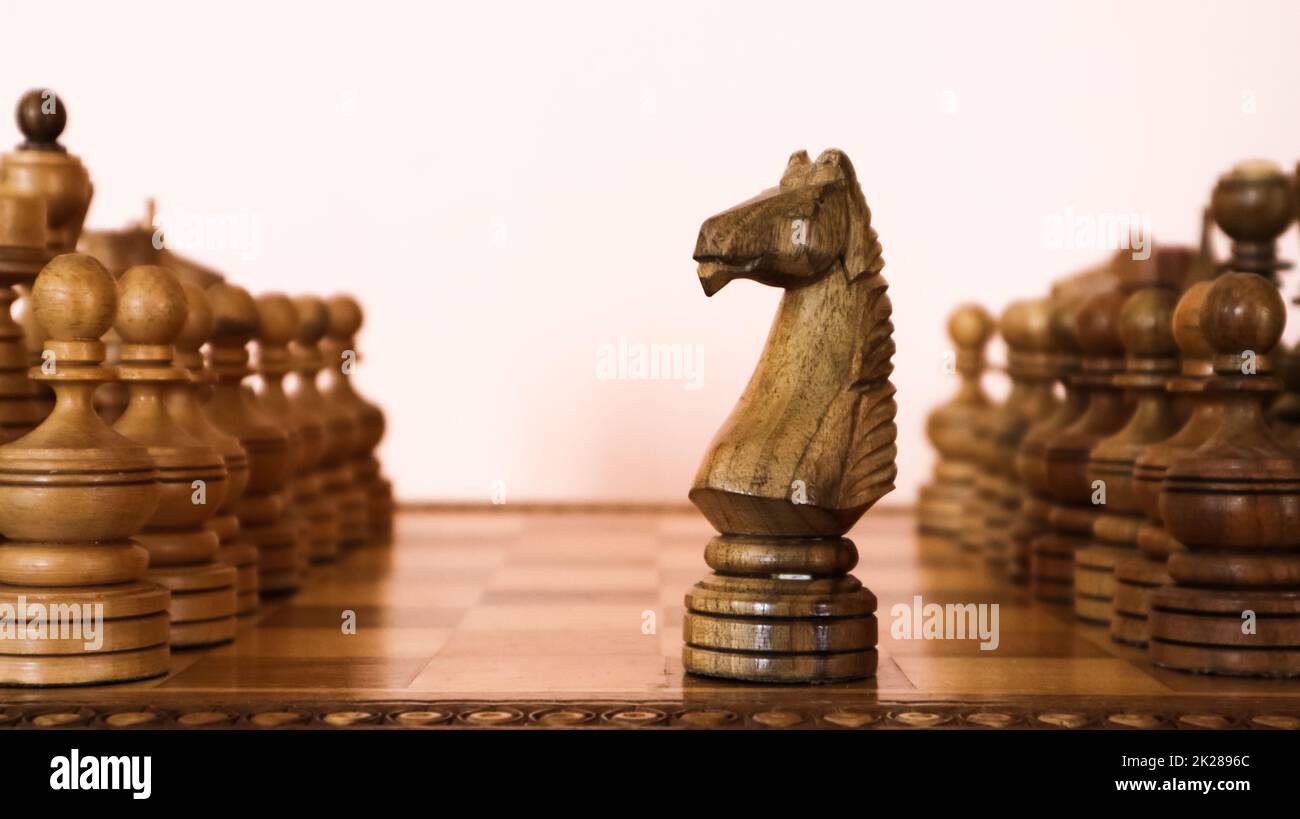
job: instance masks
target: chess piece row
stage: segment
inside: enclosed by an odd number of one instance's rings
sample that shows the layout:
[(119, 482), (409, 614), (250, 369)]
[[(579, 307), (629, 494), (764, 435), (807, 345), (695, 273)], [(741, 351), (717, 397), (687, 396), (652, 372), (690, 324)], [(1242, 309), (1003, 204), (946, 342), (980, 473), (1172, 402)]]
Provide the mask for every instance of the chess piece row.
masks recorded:
[[(387, 541), (393, 520), (391, 490), (373, 453), (384, 432), (383, 412), (356, 394), (350, 381), (362, 311), (350, 297), (292, 299), (273, 293), (254, 299), (243, 289), (210, 276), (204, 289), (192, 266), (179, 271), (148, 263), (111, 271), (92, 255), (75, 252), (92, 189), (81, 165), (56, 142), (67, 116), (61, 102), (33, 91), (19, 105), (19, 120), (28, 142), (0, 158), (0, 521), (0, 604), (11, 630), (0, 643), (0, 684), (38, 685), (83, 684), (143, 678), (166, 673), (170, 649), (211, 645), (235, 638), (237, 617), (255, 612), (262, 597), (296, 591), (312, 563), (331, 562), (343, 547)], [(21, 294), (25, 306), (20, 324), (10, 312)], [(257, 359), (250, 368), (249, 343), (256, 343)]]
[[(1105, 626), (1115, 641), (1149, 647), (1152, 661), (1168, 667), (1207, 673), (1300, 676), (1300, 634), (1293, 625), (1300, 612), (1300, 517), (1299, 354), (1277, 348), (1287, 314), (1277, 288), (1276, 240), (1296, 217), (1296, 183), (1268, 162), (1239, 165), (1217, 183), (1208, 216), (1232, 241), (1232, 255), (1224, 265), (1215, 264), (1205, 239), (1200, 250), (1162, 246), (1143, 264), (1117, 255), (1102, 274), (1077, 278), (1044, 300), (1012, 306), (1001, 320), (1013, 386), (1006, 402), (997, 406), (980, 390), (981, 351), (993, 324), (977, 307), (960, 307), (951, 328), (979, 327), (951, 335), (964, 350), (963, 382), (953, 401), (931, 414), (930, 433), (940, 454), (934, 482), (924, 490), (919, 516), (922, 529), (980, 553), (1012, 581), (1027, 583), (1038, 599), (1070, 606), (1078, 620)], [(1021, 496), (1007, 531), (1006, 489), (1019, 479)], [(1064, 390), (1056, 409), (1038, 388), (1055, 378)], [(1007, 448), (1014, 450), (1015, 474), (1008, 484)], [(1275, 376), (1286, 363), (1287, 383)]]

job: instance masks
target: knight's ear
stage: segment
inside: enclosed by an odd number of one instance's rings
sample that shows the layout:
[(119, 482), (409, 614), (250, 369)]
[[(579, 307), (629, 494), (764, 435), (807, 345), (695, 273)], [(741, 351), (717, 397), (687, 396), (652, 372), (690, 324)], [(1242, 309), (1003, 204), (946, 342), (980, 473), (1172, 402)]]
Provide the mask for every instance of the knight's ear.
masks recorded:
[(853, 168), (847, 157), (841, 150), (834, 148), (830, 148), (823, 151), (816, 160), (816, 165), (823, 168), (834, 168), (847, 178), (853, 176)]
[(781, 181), (783, 186), (787, 181), (793, 172), (811, 165), (810, 158), (805, 150), (799, 150), (790, 155), (786, 168), (782, 175)]
[(849, 217), (848, 235), (846, 241), (843, 262), (847, 279), (852, 282), (866, 275), (873, 275), (881, 271), (884, 265), (882, 251), (877, 232), (871, 225), (871, 213), (850, 166), (848, 179)]

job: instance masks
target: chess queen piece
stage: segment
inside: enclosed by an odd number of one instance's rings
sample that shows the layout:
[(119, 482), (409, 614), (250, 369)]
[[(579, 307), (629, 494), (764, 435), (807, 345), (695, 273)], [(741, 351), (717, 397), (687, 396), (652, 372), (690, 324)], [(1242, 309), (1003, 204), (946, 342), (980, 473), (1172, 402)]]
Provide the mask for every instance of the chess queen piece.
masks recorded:
[(36, 607), (60, 614), (59, 638), (28, 634), (0, 644), (0, 684), (44, 686), (116, 682), (162, 676), (169, 668), (168, 591), (143, 580), (149, 553), (132, 538), (154, 514), (160, 495), (154, 463), (146, 449), (109, 428), (93, 411), (90, 397), (97, 385), (115, 377), (102, 363), (105, 350), (100, 338), (112, 323), (117, 307), (117, 287), (111, 275), (93, 257), (64, 253), (48, 263), (37, 278), (32, 291), (33, 310), (48, 334), (42, 367), (32, 371), (32, 378), (51, 384), (57, 396), (54, 410), (34, 431), (0, 448), (0, 529), (8, 539), (0, 544), (0, 603), (14, 611)]
[(720, 534), (707, 545), (704, 559), (715, 572), (686, 594), (683, 660), (686, 671), (711, 676), (771, 682), (826, 682), (874, 675), (877, 664), (876, 597), (848, 572), (857, 564), (856, 546), (843, 536), (878, 499), (894, 488), (896, 446), (894, 387), (889, 381), (894, 347), (880, 244), (849, 158), (832, 148), (812, 162), (802, 150), (791, 157), (778, 187), (703, 222), (694, 254), (705, 294), (712, 295), (732, 279), (745, 278), (786, 289), (764, 350), (746, 390), (712, 442), (688, 496)]
[(46, 245), (46, 202), (39, 197), (0, 189), (0, 443), (11, 441), (34, 429), (48, 414), (51, 407), (45, 396), (44, 386), (28, 378), (28, 369), (31, 364), (27, 327), (15, 320), (14, 306), (20, 295), (18, 285), (31, 285), (40, 270), (51, 258)]
[(252, 374), (247, 346), (258, 332), (259, 320), (255, 302), (245, 289), (224, 282), (206, 289), (215, 325), (208, 346), (208, 362), (216, 380), (206, 407), (209, 419), (224, 432), (238, 439), (249, 461), (249, 476), (245, 491), (234, 508), (239, 522), (239, 539), (257, 548), (260, 596), (282, 594), (296, 590), (301, 583), (296, 553), (297, 531), (284, 519), (285, 491), (292, 465), (287, 434), (267, 415), (252, 391), (244, 388), (244, 379)]
[[(363, 526), (358, 543), (371, 542), (387, 542), (391, 536), (393, 508), (390, 482), (382, 476), (375, 451), (385, 432), (385, 419), (382, 410), (362, 397), (354, 388), (353, 377), (360, 360), (355, 337), (364, 320), (360, 305), (348, 295), (336, 295), (326, 302), (329, 318), (328, 332), (324, 343), (326, 361), (331, 363), (323, 370), (324, 394), (327, 400), (350, 413), (354, 419), (356, 432), (349, 457), (352, 478), (357, 496), (346, 495), (342, 515), (346, 522), (354, 505), (361, 504), (357, 516)], [(344, 535), (344, 543), (351, 541)]]
[(977, 420), (994, 406), (982, 387), (982, 378), (986, 370), (985, 349), (995, 329), (992, 317), (980, 305), (966, 304), (955, 309), (950, 316), (947, 329), (955, 348), (951, 362), (952, 371), (959, 377), (957, 391), (949, 401), (932, 411), (927, 419), (926, 432), (937, 454), (932, 481), (921, 488), (918, 500), (918, 524), (921, 531), (956, 543), (961, 535), (963, 519), (968, 502), (974, 497), (976, 476), (979, 470), (974, 427)]
[(160, 498), (155, 513), (134, 538), (150, 552), (147, 579), (170, 590), (171, 647), (190, 648), (230, 642), (235, 637), (236, 569), (215, 561), (220, 538), (205, 525), (223, 502), (227, 489), (227, 473), (220, 453), (178, 426), (168, 408), (170, 395), (191, 390), (191, 374), (173, 365), (175, 341), (186, 323), (188, 307), (185, 293), (175, 275), (162, 266), (134, 266), (121, 275), (115, 328), (121, 341), (119, 377), (128, 387), (128, 404), (113, 429), (146, 448), (157, 469)]
[(1169, 464), (1159, 499), (1167, 532), (1186, 548), (1169, 555), (1166, 568), (1175, 585), (1150, 592), (1150, 655), (1157, 665), (1202, 673), (1288, 677), (1300, 676), (1300, 468), (1300, 455), (1268, 426), (1264, 408), (1281, 387), (1274, 373), (1274, 356), (1285, 325), (1286, 309), (1275, 283), (1275, 272), (1285, 266), (1276, 258), (1276, 242), (1295, 216), (1291, 182), (1270, 162), (1240, 164), (1217, 183), (1212, 202), (1216, 223), (1233, 240), (1229, 270), (1217, 279), (1205, 297), (1200, 325), (1213, 352), (1213, 372), (1204, 389), (1221, 405), (1218, 426), (1200, 447)]
[(1110, 630), (1111, 640), (1144, 648), (1147, 644), (1150, 590), (1173, 583), (1166, 570), (1167, 556), (1184, 548), (1165, 531), (1159, 504), (1160, 489), (1170, 462), (1190, 453), (1205, 442), (1217, 426), (1221, 405), (1212, 395), (1208, 401), (1204, 387), (1207, 376), (1212, 374), (1211, 360), (1212, 352), (1201, 329), (1201, 312), (1212, 281), (1199, 280), (1188, 288), (1178, 301), (1172, 316), (1172, 332), (1181, 355), (1180, 373), (1168, 381), (1167, 388), (1171, 396), (1183, 396), (1190, 409), (1190, 416), (1173, 436), (1147, 447), (1134, 462), (1132, 485), (1133, 494), (1145, 517), (1136, 534), (1137, 554), (1125, 556), (1115, 563), (1115, 593)]
[(1016, 468), (1016, 457), (1022, 439), (1036, 420), (1048, 417), (1057, 410), (1057, 402), (1053, 389), (1057, 375), (1050, 349), (1050, 305), (1047, 299), (1017, 301), (1006, 308), (999, 320), (999, 327), (1007, 346), (1007, 370), (1012, 386), (1007, 398), (987, 419), (983, 474), (977, 481), (977, 495), (981, 501), (978, 510), (982, 517), (984, 561), (994, 576), (1023, 578), (1019, 569), (1013, 572), (1013, 525), (1020, 506), (1021, 488)]
[(13, 151), (0, 156), (0, 185), (18, 191), (38, 196), (46, 201), (47, 229), (47, 245), (56, 254), (74, 251), (93, 195), (93, 186), (82, 162), (58, 141), (67, 123), (67, 111), (62, 99), (47, 89), (32, 89), (20, 99), (16, 112), (17, 123), (25, 138)]
[(220, 456), (227, 475), (226, 491), (206, 525), (218, 538), (217, 560), (235, 570), (236, 615), (242, 617), (253, 615), (258, 607), (259, 585), (257, 548), (241, 539), (236, 509), (248, 483), (249, 475), (248, 458), (238, 439), (220, 430), (209, 420), (204, 403), (210, 394), (213, 375), (205, 366), (201, 348), (213, 334), (214, 320), (206, 292), (194, 282), (182, 281), (187, 305), (186, 320), (175, 342), (174, 364), (189, 373), (190, 379), (167, 393), (167, 411), (177, 426), (190, 436), (204, 443)]
[[(288, 348), (290, 366), (288, 399), (300, 424), (299, 431), (303, 438), (304, 464), (299, 476), (301, 498), (308, 531), (308, 557), (310, 562), (319, 564), (335, 562), (339, 547), (338, 512), (333, 501), (338, 474), (333, 464), (341, 463), (350, 446), (350, 437), (341, 439), (329, 434), (329, 417), (325, 410), (325, 400), (316, 386), (317, 376), (325, 364), (318, 346), (329, 325), (328, 309), (320, 298), (305, 295), (292, 302), (299, 321), (297, 335)], [(341, 490), (346, 491), (346, 475)]]

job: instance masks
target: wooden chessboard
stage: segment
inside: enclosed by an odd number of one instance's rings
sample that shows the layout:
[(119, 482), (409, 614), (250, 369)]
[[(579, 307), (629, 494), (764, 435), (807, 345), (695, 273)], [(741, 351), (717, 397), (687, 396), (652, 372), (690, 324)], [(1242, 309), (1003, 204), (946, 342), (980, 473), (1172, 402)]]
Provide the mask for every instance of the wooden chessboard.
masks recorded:
[[(1195, 676), (1155, 668), (1142, 652), (1111, 643), (1104, 628), (1076, 624), (1066, 608), (1052, 608), (992, 578), (954, 546), (916, 536), (911, 514), (873, 510), (851, 534), (863, 557), (855, 574), (880, 597), (880, 667), (875, 680), (823, 686), (763, 686), (685, 676), (680, 658), (684, 592), (708, 572), (701, 555), (711, 529), (694, 510), (578, 512), (506, 509), (402, 512), (394, 545), (354, 550), (336, 565), (316, 569), (303, 592), (267, 605), (244, 625), (235, 644), (204, 651), (173, 653), (173, 671), (165, 678), (140, 683), (86, 688), (0, 690), (0, 724), (194, 725), (651, 725), (783, 727), (1079, 727), (1300, 727), (1300, 686), (1294, 682)], [(898, 640), (891, 636), (889, 608), (917, 594), (926, 602), (999, 603), (1000, 648), (982, 652), (975, 641)], [(343, 634), (344, 611), (356, 613), (356, 634)]]

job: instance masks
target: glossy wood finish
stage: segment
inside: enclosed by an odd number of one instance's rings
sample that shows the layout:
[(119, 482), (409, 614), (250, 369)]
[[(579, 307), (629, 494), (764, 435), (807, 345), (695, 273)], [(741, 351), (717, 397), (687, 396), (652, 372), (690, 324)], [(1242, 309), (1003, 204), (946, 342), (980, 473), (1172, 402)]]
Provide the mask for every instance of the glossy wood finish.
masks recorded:
[(845, 570), (857, 562), (856, 547), (842, 536), (874, 502), (893, 488), (896, 455), (891, 357), (894, 349), (880, 244), (852, 165), (842, 152), (828, 149), (813, 162), (803, 151), (792, 154), (779, 186), (703, 222), (694, 253), (703, 290), (711, 296), (732, 279), (747, 278), (786, 289), (762, 355), (749, 384), (704, 457), (688, 496), (720, 534), (706, 548), (706, 560), (714, 572), (686, 595), (683, 660), (689, 671), (705, 675), (761, 681), (819, 682), (868, 676), (876, 672), (876, 598)]
[[(679, 654), (683, 594), (706, 569), (699, 546), (712, 529), (695, 511), (521, 511), (511, 506), (474, 511), (399, 513), (393, 548), (349, 550), (333, 565), (315, 567), (302, 593), (268, 603), (229, 646), (177, 654), (168, 677), (143, 683), (59, 691), (0, 690), (0, 724), (15, 718), (24, 724), (167, 727), (523, 727), (565, 723), (578, 727), (720, 727), (825, 729), (1088, 728), (1300, 727), (1300, 694), (1294, 682), (1192, 675), (1158, 668), (1139, 650), (1110, 642), (1105, 628), (1075, 622), (1068, 610), (1035, 602), (1027, 592), (990, 577), (982, 564), (943, 542), (915, 534), (912, 515), (880, 508), (847, 536), (873, 545), (862, 553), (862, 570), (880, 599), (879, 672), (869, 680), (812, 687), (727, 682), (685, 673)], [(996, 602), (1000, 607), (1000, 646), (983, 652), (976, 641), (902, 639), (894, 635), (894, 606), (913, 604), (919, 589), (927, 603)], [(347, 609), (357, 614), (356, 634), (344, 634), (338, 614)]]

